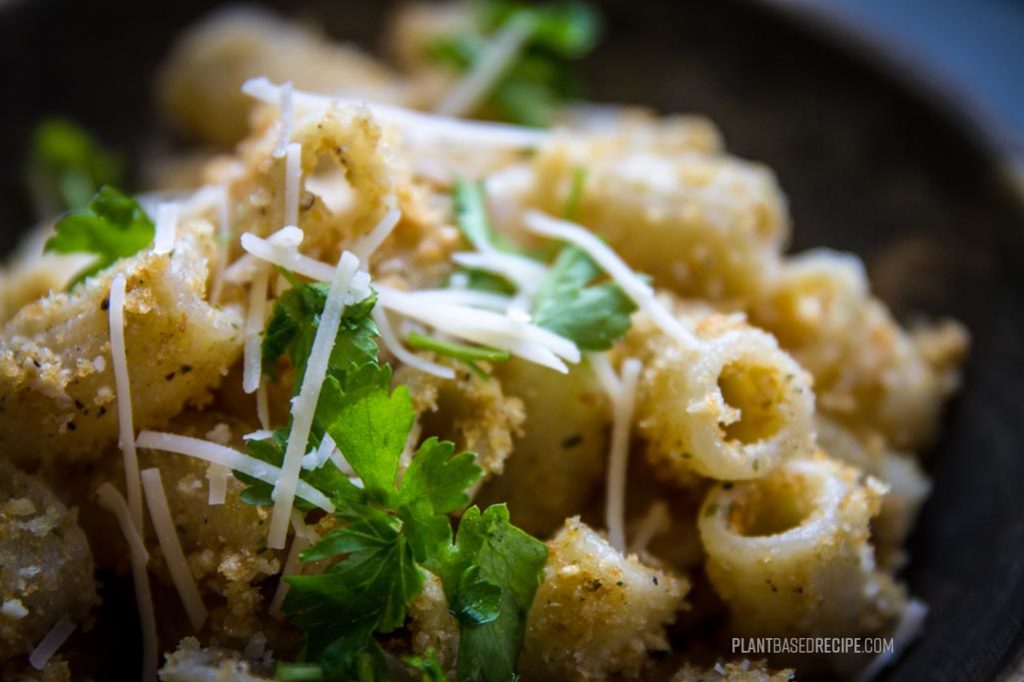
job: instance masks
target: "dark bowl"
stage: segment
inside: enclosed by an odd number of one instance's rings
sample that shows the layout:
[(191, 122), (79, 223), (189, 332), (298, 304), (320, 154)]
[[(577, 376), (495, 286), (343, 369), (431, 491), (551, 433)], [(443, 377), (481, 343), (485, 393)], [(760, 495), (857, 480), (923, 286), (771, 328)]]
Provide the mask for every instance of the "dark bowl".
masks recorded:
[[(876, 45), (818, 17), (743, 1), (694, 2), (608, 0), (608, 39), (587, 66), (595, 99), (648, 103), (663, 111), (707, 113), (722, 129), (732, 153), (766, 162), (776, 170), (789, 197), (795, 226), (794, 249), (823, 245), (856, 252), (867, 260), (876, 291), (905, 320), (917, 315), (952, 315), (968, 324), (974, 341), (964, 389), (947, 414), (944, 437), (927, 461), (935, 487), (911, 542), (912, 561), (905, 574), (913, 592), (931, 605), (926, 632), (888, 674), (896, 680), (972, 680), (1014, 676), (1024, 633), (1024, 404), (1024, 214), (1021, 181), (1009, 182), (1000, 140), (924, 79), (877, 56)], [(213, 4), (189, 0), (165, 3), (22, 0), (0, 8), (0, 62), (5, 66), (5, 105), (0, 108), (0, 248), (9, 249), (30, 219), (20, 178), (26, 143), (32, 124), (45, 114), (67, 113), (136, 156), (152, 136), (151, 73), (181, 28), (210, 9)], [(323, 20), (331, 34), (373, 47), (390, 2), (272, 2), (287, 14)]]

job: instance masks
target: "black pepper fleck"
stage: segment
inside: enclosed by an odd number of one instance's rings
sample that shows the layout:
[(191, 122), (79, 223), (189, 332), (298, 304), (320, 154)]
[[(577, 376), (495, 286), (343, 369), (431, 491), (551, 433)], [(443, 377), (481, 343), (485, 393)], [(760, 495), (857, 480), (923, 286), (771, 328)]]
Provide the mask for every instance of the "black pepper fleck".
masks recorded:
[(583, 439), (582, 434), (575, 434), (563, 440), (562, 445), (561, 443), (563, 449), (567, 449), (575, 447), (582, 443)]

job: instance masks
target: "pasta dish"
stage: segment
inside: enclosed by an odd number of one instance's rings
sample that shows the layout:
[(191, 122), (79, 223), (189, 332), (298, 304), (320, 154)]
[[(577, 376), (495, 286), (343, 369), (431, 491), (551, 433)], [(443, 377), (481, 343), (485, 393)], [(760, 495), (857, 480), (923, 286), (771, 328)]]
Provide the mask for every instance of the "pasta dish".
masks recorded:
[(576, 65), (599, 38), (601, 19), (584, 4), (523, 5), (490, 0), (470, 5), (410, 5), (397, 12), (387, 30), (387, 61), (261, 11), (237, 9), (212, 15), (183, 34), (156, 78), (164, 142), (146, 155), (130, 189), (119, 156), (69, 121), (47, 120), (37, 130), (27, 183), (40, 220), (0, 272), (0, 673), (10, 680), (159, 679), (168, 682), (231, 680), (702, 680), (871, 679), (926, 627), (927, 608), (901, 579), (907, 538), (930, 487), (921, 456), (938, 437), (943, 405), (957, 388), (968, 333), (952, 319), (902, 326), (872, 291), (859, 257), (826, 249), (785, 254), (791, 228), (785, 197), (771, 169), (728, 154), (719, 130), (703, 117), (584, 102)]

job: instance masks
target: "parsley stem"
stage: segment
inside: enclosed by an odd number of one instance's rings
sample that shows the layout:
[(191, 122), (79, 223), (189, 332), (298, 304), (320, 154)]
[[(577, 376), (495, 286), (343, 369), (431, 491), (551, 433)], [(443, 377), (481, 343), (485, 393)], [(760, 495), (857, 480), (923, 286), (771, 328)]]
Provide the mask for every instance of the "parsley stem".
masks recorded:
[(508, 351), (494, 348), (470, 346), (442, 340), (415, 332), (411, 332), (407, 339), (410, 346), (417, 349), (429, 350), (439, 354), (467, 362), (480, 361), (504, 362), (509, 359), (510, 355)]

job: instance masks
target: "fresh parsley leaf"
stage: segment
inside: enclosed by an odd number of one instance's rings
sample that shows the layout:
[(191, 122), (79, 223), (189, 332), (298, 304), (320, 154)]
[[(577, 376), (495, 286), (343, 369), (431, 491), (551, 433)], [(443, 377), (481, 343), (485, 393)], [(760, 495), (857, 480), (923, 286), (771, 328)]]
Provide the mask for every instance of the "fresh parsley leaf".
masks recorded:
[(559, 2), (547, 4), (534, 4), (501, 0), (485, 0), (477, 3), (475, 29), (441, 37), (426, 46), (425, 51), (430, 59), (455, 71), (466, 72), (480, 60), (494, 34), (512, 22), (524, 22), (531, 28), (529, 38), (515, 61), (508, 66), (500, 79), (492, 87), (478, 113), (536, 127), (549, 125), (558, 104), (564, 100), (579, 96), (582, 90), (579, 79), (573, 73), (572, 62), (582, 58), (594, 48), (600, 35), (602, 23), (597, 11), (582, 2)]
[(354, 664), (358, 655), (366, 649), (374, 632), (390, 632), (404, 624), (406, 604), (422, 590), (424, 574), (417, 566), (398, 519), (372, 506), (345, 502), (337, 511), (339, 521), (345, 525), (328, 533), (322, 540), (302, 553), (303, 561), (331, 559), (340, 555), (345, 557), (319, 575), (286, 577), (291, 587), (282, 606), (284, 613), (306, 633), (305, 655), (314, 660), (320, 660), (328, 677), (340, 675)]
[(469, 491), (482, 475), (482, 470), (476, 463), (475, 453), (465, 452), (453, 456), (454, 444), (431, 437), (420, 446), (403, 476), (401, 487), (394, 504), (398, 509), (418, 561), (433, 572), (438, 573), (449, 556), (452, 538), (451, 525), (447, 514), (462, 510), (469, 502)]
[(630, 316), (636, 309), (636, 304), (613, 282), (594, 283), (604, 273), (581, 249), (570, 246), (563, 249), (536, 295), (533, 310), (533, 322), (573, 341), (583, 351), (600, 351), (609, 349), (617, 339), (622, 337), (630, 327)]
[(389, 366), (369, 363), (347, 373), (342, 379), (330, 375), (323, 385), (315, 419), (330, 435), (365, 485), (365, 490), (382, 502), (390, 501), (394, 495), (399, 461), (415, 419), (415, 414), (408, 388), (402, 385), (390, 391), (391, 371)]
[(451, 612), (461, 625), (479, 625), (492, 622), (500, 616), (501, 607), (502, 589), (497, 585), (484, 579), (480, 575), (480, 566), (473, 564), (468, 567), (459, 578), (459, 584), (451, 605)]
[(479, 21), (487, 31), (497, 30), (515, 17), (527, 16), (533, 25), (532, 42), (558, 56), (571, 59), (583, 57), (595, 47), (602, 29), (601, 17), (594, 8), (582, 2), (557, 2), (546, 4), (530, 4), (505, 0), (487, 0), (478, 3)]
[(468, 491), (479, 479), (483, 471), (475, 462), (476, 458), (473, 453), (467, 451), (454, 456), (454, 444), (431, 437), (421, 445), (404, 474), (398, 501), (404, 505), (416, 500), (427, 500), (435, 514), (447, 514), (463, 510), (469, 503)]
[(446, 286), (450, 288), (461, 288), (480, 291), (484, 291), (506, 295), (512, 295), (516, 293), (516, 287), (505, 278), (482, 270), (466, 268), (458, 268), (450, 276)]
[(319, 682), (324, 680), (324, 672), (323, 667), (317, 664), (277, 662), (275, 670), (275, 682)]
[[(295, 386), (301, 386), (301, 381), (329, 290), (327, 283), (300, 283), (296, 281), (297, 285), (283, 293), (277, 300), (266, 328), (261, 350), (263, 371), (272, 379), (277, 359), (283, 355), (288, 355), (297, 371)], [(345, 306), (329, 362), (329, 369), (343, 372), (352, 367), (376, 361), (378, 349), (376, 341), (378, 330), (370, 315), (377, 299), (374, 293), (359, 302)]]
[[(542, 571), (547, 559), (546, 545), (511, 525), (506, 505), (493, 505), (482, 512), (476, 507), (469, 508), (461, 519), (454, 551), (440, 575), (450, 604), (459, 606), (461, 630), (457, 667), (459, 680), (480, 680), (484, 682), (506, 682), (515, 677), (515, 664), (523, 641), (527, 614), (542, 578)], [(494, 603), (499, 592), (497, 615), (494, 612)]]
[(456, 223), (467, 240), (477, 249), (485, 249), (491, 245), (507, 251), (517, 250), (504, 236), (494, 230), (490, 223), (487, 212), (486, 201), (482, 182), (475, 182), (457, 178), (452, 192)]
[[(391, 367), (371, 363), (329, 376), (322, 390), (315, 420), (333, 438), (365, 485), (363, 489), (347, 488), (335, 497), (338, 527), (302, 554), (303, 561), (341, 559), (320, 576), (289, 578), (292, 588), (282, 608), (307, 633), (306, 657), (320, 661), (328, 678), (338, 676), (356, 665), (375, 632), (388, 632), (404, 624), (405, 606), (422, 590), (423, 567), (438, 571), (448, 558), (452, 544), (451, 524), (447, 514), (468, 504), (468, 490), (482, 475), (472, 453), (454, 454), (454, 445), (431, 438), (422, 444), (403, 477), (401, 487), (395, 488), (399, 462), (416, 416), (406, 386), (390, 390)], [(333, 484), (309, 481), (318, 486)]]
[(91, 198), (103, 185), (121, 185), (123, 165), (119, 157), (106, 149), (85, 129), (63, 118), (50, 118), (38, 124), (33, 133), (32, 152), (27, 175), (29, 187), (38, 209), (48, 215), (67, 210), (85, 209)]
[(421, 673), (421, 682), (447, 682), (447, 677), (434, 651), (430, 650), (425, 656), (407, 656), (402, 659), (405, 664)]
[(139, 204), (132, 198), (106, 185), (89, 202), (87, 208), (66, 214), (55, 225), (56, 234), (46, 242), (44, 251), (67, 254), (72, 253), (88, 253), (97, 255), (96, 260), (72, 278), (69, 288), (113, 264), (119, 259), (133, 255), (152, 242), (155, 232), (155, 225)]
[[(322, 574), (285, 577), (291, 586), (282, 608), (285, 614), (306, 633), (302, 663), (279, 666), (280, 680), (388, 680), (390, 661), (373, 639), (376, 633), (388, 633), (404, 625), (408, 604), (421, 592), (426, 569), (442, 577), (451, 609), (463, 627), (465, 680), (511, 679), (529, 607), (546, 555), (546, 546), (511, 526), (504, 506), (466, 512), (455, 542), (449, 515), (464, 509), (482, 473), (473, 453), (455, 453), (454, 444), (429, 438), (420, 445), (398, 483), (399, 466), (416, 418), (407, 386), (391, 387), (391, 367), (378, 364), (374, 329), (367, 321), (373, 298), (351, 308), (354, 316), (339, 334), (318, 402), (309, 447), (315, 447), (329, 433), (364, 484), (357, 488), (330, 460), (317, 470), (301, 472), (302, 478), (333, 498), (337, 527), (300, 555), (303, 562), (321, 561), (330, 565)], [(264, 358), (274, 362), (284, 354), (300, 369), (305, 367), (326, 293), (320, 287), (294, 282), (297, 286), (275, 308), (264, 343)], [(281, 463), (289, 435), (287, 427), (247, 446), (252, 456), (276, 464)], [(271, 487), (239, 474), (248, 485), (243, 498), (256, 504), (271, 504)], [(414, 664), (428, 679), (445, 679), (435, 659), (422, 659)], [(490, 349), (469, 349), (473, 352), (495, 357)]]

